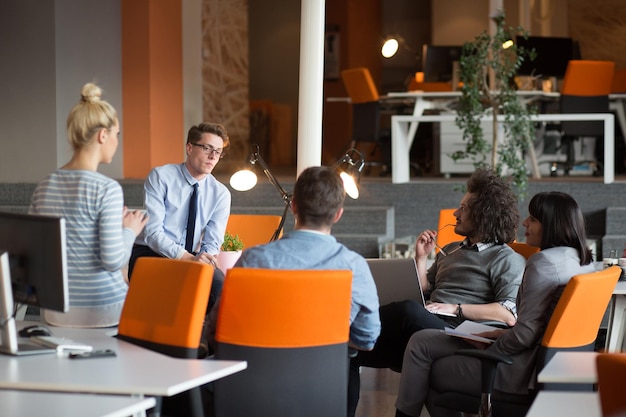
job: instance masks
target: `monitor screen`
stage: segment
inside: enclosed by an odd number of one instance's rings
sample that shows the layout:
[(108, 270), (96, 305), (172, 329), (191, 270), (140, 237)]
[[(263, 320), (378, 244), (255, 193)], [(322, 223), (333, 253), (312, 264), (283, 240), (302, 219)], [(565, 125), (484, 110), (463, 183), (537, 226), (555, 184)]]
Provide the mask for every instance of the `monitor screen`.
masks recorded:
[(450, 82), (453, 78), (453, 63), (460, 60), (462, 53), (462, 46), (444, 46), (428, 45), (423, 45), (422, 66), (422, 70), (424, 73), (424, 82)]
[(0, 213), (0, 319), (3, 323), (0, 349), (1, 353), (17, 354), (17, 339), (15, 325), (15, 305), (24, 304), (61, 312), (68, 312), (69, 304), (66, 253), (65, 222), (63, 218), (13, 213)]
[(534, 60), (526, 57), (518, 71), (518, 75), (544, 77), (552, 77), (563, 78), (569, 61), (579, 57), (580, 53), (576, 54), (576, 44), (571, 38), (551, 37), (530, 36), (526, 38), (519, 36), (516, 39), (517, 48), (522, 47), (527, 50), (535, 50), (536, 56)]

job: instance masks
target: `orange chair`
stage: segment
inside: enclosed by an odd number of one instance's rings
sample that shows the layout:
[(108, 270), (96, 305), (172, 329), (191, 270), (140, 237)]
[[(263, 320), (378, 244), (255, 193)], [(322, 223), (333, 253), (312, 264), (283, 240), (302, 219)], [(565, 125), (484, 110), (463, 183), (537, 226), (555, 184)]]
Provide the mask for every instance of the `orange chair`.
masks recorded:
[(598, 388), (602, 413), (602, 417), (617, 417), (626, 415), (626, 399), (623, 388), (624, 375), (626, 375), (626, 354), (622, 353), (606, 353), (604, 354), (599, 354), (596, 359), (598, 384)]
[[(388, 167), (390, 163), (390, 129), (381, 129), (380, 123), (381, 115), (380, 96), (368, 68), (359, 67), (341, 71), (341, 77), (351, 102), (352, 116), (352, 130), (349, 148), (357, 148), (362, 143), (373, 144), (366, 160), (366, 166), (379, 166)], [(380, 153), (381, 157), (377, 159), (376, 154)]]
[(348, 270), (339, 271), (319, 270), (277, 270), (246, 268), (228, 269), (220, 301), (215, 337), (216, 343), (215, 359), (234, 360), (246, 360), (248, 365), (245, 372), (216, 381), (214, 388), (215, 416), (220, 417), (262, 415), (277, 417), (298, 416), (302, 417), (345, 416), (347, 407), (348, 347), (352, 273)]
[(611, 93), (626, 93), (626, 68), (621, 68), (619, 69), (615, 69), (612, 82), (611, 89)]
[(456, 241), (462, 241), (465, 237), (455, 233), (454, 228), (456, 224), (456, 219), (453, 213), (457, 210), (453, 208), (451, 209), (441, 209), (439, 213), (438, 231), (436, 241), (437, 246), (436, 251), (439, 252), (439, 248)]
[[(120, 319), (117, 337), (123, 340), (166, 355), (179, 358), (194, 359), (198, 358), (198, 352), (213, 276), (213, 266), (204, 263), (152, 257), (142, 257), (137, 260)], [(200, 389), (198, 388), (170, 397), (163, 398), (162, 405), (165, 415), (203, 417), (204, 413)]]
[[(574, 113), (609, 113), (609, 96), (614, 77), (615, 63), (610, 61), (571, 60), (568, 64), (560, 93), (560, 112), (565, 114)], [(566, 156), (566, 162), (552, 162), (551, 175), (556, 176), (558, 166), (563, 166), (565, 176), (577, 165), (586, 164), (591, 164), (596, 167), (594, 174), (599, 175), (601, 171), (599, 162), (594, 160), (577, 161), (574, 142), (578, 137), (602, 137), (604, 132), (603, 121), (565, 121), (560, 124), (563, 135), (562, 142)]]
[[(230, 214), (226, 227), (226, 231), (233, 235), (238, 235), (244, 245), (244, 249), (261, 244), (268, 243), (274, 234), (278, 229), (281, 220), (281, 216), (275, 215), (253, 214)], [(279, 239), (282, 235), (282, 229), (278, 237)]]
[(527, 259), (531, 256), (540, 251), (540, 248), (528, 245), (527, 243), (521, 242), (513, 242), (508, 244), (512, 249)]

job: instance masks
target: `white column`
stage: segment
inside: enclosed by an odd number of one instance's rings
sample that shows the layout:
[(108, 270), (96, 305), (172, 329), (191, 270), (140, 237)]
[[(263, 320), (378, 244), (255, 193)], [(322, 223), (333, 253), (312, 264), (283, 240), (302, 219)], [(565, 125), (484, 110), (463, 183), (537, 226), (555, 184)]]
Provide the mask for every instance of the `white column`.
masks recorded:
[(306, 168), (312, 166), (317, 166), (321, 165), (322, 142), (323, 81), (325, 5), (325, 0), (301, 0), (301, 29), (300, 52), (299, 87), (298, 122), (297, 155), (297, 175)]

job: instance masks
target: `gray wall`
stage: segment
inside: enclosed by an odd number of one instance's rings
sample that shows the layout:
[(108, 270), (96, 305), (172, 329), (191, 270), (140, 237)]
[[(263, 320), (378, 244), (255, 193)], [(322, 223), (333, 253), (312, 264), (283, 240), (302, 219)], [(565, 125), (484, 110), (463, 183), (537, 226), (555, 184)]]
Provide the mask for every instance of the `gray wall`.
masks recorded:
[[(69, 160), (71, 153), (65, 127), (68, 113), (79, 100), (81, 87), (87, 82), (95, 80), (104, 90), (104, 98), (116, 108), (121, 117), (121, 33), (120, 0), (3, 0), (0, 4), (0, 100), (0, 182), (22, 182), (37, 181)], [(122, 152), (118, 152), (112, 163), (101, 168), (102, 172), (114, 178), (122, 178)], [(123, 147), (123, 130), (119, 149)]]

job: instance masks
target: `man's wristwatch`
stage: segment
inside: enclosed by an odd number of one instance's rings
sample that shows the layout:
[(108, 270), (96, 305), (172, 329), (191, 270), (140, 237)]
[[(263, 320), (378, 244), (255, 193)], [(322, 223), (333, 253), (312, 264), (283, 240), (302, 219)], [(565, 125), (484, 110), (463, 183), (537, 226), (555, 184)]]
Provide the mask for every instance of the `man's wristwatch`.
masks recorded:
[(457, 311), (456, 313), (459, 320), (464, 320), (464, 318), (462, 308), (460, 303), (458, 303), (457, 306)]

